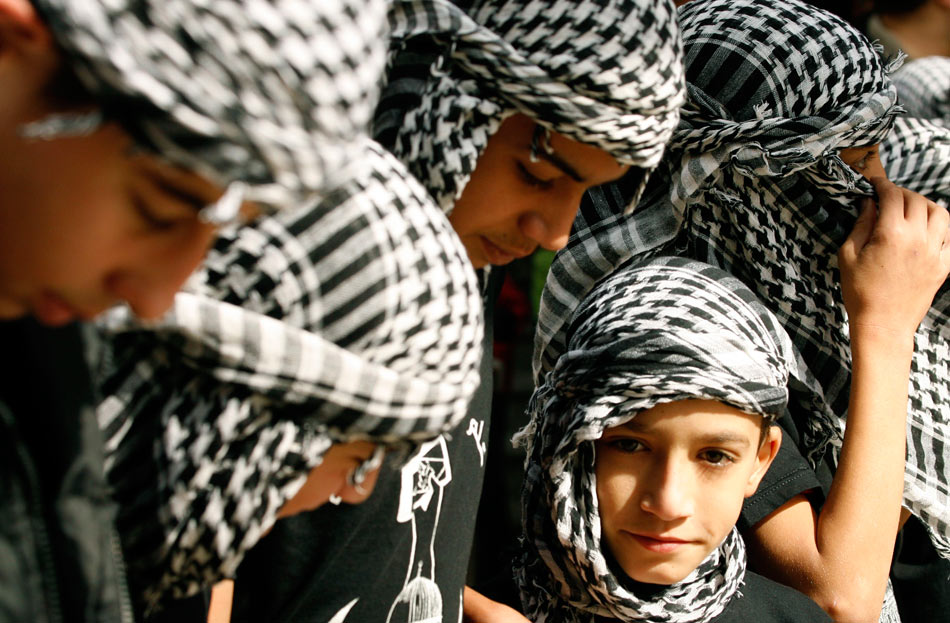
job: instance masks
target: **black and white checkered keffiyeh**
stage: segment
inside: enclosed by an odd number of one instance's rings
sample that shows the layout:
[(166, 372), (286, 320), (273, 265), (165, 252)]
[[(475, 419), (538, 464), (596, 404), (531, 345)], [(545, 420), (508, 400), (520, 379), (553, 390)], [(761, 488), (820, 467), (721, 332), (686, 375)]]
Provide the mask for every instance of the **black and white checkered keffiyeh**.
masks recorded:
[(933, 56), (913, 60), (905, 64), (893, 77), (901, 102), (910, 115), (925, 119), (938, 119), (950, 124), (950, 57)]
[[(715, 267), (682, 258), (664, 257), (625, 265), (594, 287), (566, 320), (566, 338), (550, 369), (545, 372), (529, 403), (530, 423), (519, 435), (528, 452), (523, 490), (524, 549), (516, 573), (528, 618), (537, 623), (594, 623), (596, 615), (610, 620), (685, 623), (708, 621), (720, 613), (742, 584), (746, 566), (745, 546), (736, 529), (689, 577), (648, 598), (635, 595), (623, 573), (610, 564), (602, 538), (595, 475), (595, 443), (606, 429), (623, 424), (657, 404), (689, 399), (715, 400), (774, 421), (789, 404), (789, 385), (799, 364), (791, 342), (777, 320), (740, 281)], [(798, 383), (803, 408), (821, 408), (817, 396)]]
[(347, 163), (361, 158), (359, 136), (366, 134), (377, 101), (388, 41), (388, 3), (383, 0), (217, 0), (209, 3), (184, 0), (32, 0), (80, 81), (99, 103), (106, 118), (121, 122), (138, 144), (180, 166), (200, 173), (224, 187), (238, 181), (248, 185), (247, 198), (277, 207), (299, 206), (304, 199), (340, 181), (335, 176)]
[(896, 184), (919, 193), (941, 204), (945, 207), (950, 206), (950, 126), (936, 120), (928, 120), (909, 117), (897, 117), (891, 131), (881, 144), (880, 150), (882, 161), (889, 178)]
[[(846, 317), (840, 293), (836, 252), (857, 219), (855, 199), (871, 190), (837, 155), (839, 149), (876, 143), (885, 137), (897, 111), (895, 91), (873, 47), (849, 25), (798, 1), (695, 0), (680, 9), (691, 99), (652, 187), (631, 218), (609, 217), (624, 202), (623, 189), (616, 185), (595, 193), (581, 211), (585, 223), (555, 260), (543, 295), (536, 349), (536, 371), (541, 375), (553, 365), (552, 353), (562, 348), (565, 314), (599, 279), (632, 255), (672, 252), (718, 265), (742, 279), (779, 318), (820, 383), (836, 417), (828, 422), (815, 417), (804, 432), (804, 451), (816, 461), (827, 447), (840, 446), (840, 432), (847, 414), (850, 382), (850, 352)], [(911, 377), (904, 504), (926, 523), (941, 554), (950, 557), (950, 474), (945, 467), (950, 409), (950, 329), (947, 321), (950, 293), (945, 285), (918, 330)]]
[(107, 470), (120, 510), (117, 524), (130, 569), (130, 583), (141, 610), (152, 611), (169, 599), (185, 596), (233, 574), (243, 555), (274, 522), (277, 511), (298, 489), (331, 443), (362, 439), (389, 445), (428, 439), (460, 421), (477, 386), (482, 334), (480, 291), (467, 256), (443, 214), (397, 159), (378, 146), (371, 145), (349, 183), (307, 208), (283, 212), (249, 226), (224, 232), (165, 320), (143, 329), (121, 310), (104, 319), (109, 358), (104, 374), (99, 419), (106, 438)]
[[(483, 0), (475, 2), (468, 15), (445, 0), (396, 0), (391, 30), (395, 47), (393, 79), (384, 92), (376, 120), (376, 134), (390, 134), (385, 143), (427, 187), (447, 214), (452, 210), (484, 148), (503, 120), (514, 113), (523, 113), (547, 129), (607, 151), (619, 161), (649, 170), (656, 166), (676, 121), (683, 98), (682, 54), (674, 7), (669, 0)], [(421, 41), (429, 56), (406, 57), (419, 49)]]

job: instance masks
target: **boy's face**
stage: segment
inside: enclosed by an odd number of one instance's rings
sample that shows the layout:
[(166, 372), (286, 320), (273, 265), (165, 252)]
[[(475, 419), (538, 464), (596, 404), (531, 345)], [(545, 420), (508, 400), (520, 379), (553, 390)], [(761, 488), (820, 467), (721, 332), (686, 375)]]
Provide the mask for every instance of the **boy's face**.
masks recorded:
[(662, 404), (641, 413), (624, 425), (608, 429), (596, 443), (596, 483), (603, 540), (625, 573), (638, 582), (667, 585), (683, 580), (719, 545), (735, 525), (744, 499), (754, 492), (780, 445), (780, 431), (773, 426), (760, 446), (761, 419), (714, 401), (686, 400)]
[(22, 125), (56, 112), (46, 92), (60, 62), (47, 30), (27, 14), (18, 14), (5, 4), (0, 11), (0, 185), (0, 320), (32, 314), (47, 325), (60, 325), (76, 318), (90, 318), (120, 300), (127, 301), (139, 316), (156, 318), (169, 308), (175, 292), (199, 262), (213, 238), (214, 228), (198, 221), (197, 210), (219, 198), (221, 191), (194, 174), (177, 170), (150, 157), (131, 153), (132, 141), (117, 125), (107, 124), (88, 136), (45, 140), (21, 136)]
[(620, 164), (608, 153), (598, 148), (583, 144), (552, 132), (550, 138), (551, 154), (539, 147), (537, 162), (531, 161), (531, 143), (536, 124), (526, 116), (518, 114), (506, 119), (492, 137), (476, 163), (476, 167), (449, 217), (450, 222), (462, 241), (475, 268), (481, 268), (489, 264), (502, 265), (531, 253), (539, 246), (555, 251), (565, 245), (584, 192), (588, 189), (621, 177), (629, 167)]

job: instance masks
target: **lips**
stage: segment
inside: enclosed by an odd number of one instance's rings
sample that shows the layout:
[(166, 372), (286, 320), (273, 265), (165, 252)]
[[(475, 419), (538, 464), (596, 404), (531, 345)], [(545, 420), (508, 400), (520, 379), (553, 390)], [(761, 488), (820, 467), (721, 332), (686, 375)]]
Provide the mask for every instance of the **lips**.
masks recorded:
[(671, 553), (690, 543), (690, 541), (671, 536), (656, 534), (637, 534), (627, 532), (628, 536), (642, 547), (651, 552), (664, 554)]
[(47, 291), (40, 294), (32, 303), (32, 313), (40, 323), (52, 327), (62, 326), (76, 320), (90, 320), (98, 315), (98, 311), (92, 312), (81, 310), (68, 303), (61, 297), (54, 293)]
[(493, 265), (503, 265), (509, 263), (515, 259), (528, 256), (534, 249), (519, 249), (501, 246), (493, 242), (488, 238), (484, 236), (479, 236), (485, 256), (489, 263)]

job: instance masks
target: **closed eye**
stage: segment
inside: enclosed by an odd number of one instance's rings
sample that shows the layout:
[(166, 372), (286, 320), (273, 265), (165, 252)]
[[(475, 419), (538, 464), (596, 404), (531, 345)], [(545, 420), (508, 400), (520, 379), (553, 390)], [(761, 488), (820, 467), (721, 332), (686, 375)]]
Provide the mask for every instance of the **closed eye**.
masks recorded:
[(553, 185), (553, 180), (542, 180), (530, 172), (521, 162), (517, 162), (517, 166), (523, 180), (526, 184), (534, 188), (547, 189), (551, 188)]
[(135, 195), (132, 200), (133, 206), (138, 215), (139, 215), (150, 229), (160, 232), (169, 230), (175, 227), (180, 221), (180, 219), (174, 218), (165, 218), (159, 215), (151, 208), (147, 204), (144, 200)]

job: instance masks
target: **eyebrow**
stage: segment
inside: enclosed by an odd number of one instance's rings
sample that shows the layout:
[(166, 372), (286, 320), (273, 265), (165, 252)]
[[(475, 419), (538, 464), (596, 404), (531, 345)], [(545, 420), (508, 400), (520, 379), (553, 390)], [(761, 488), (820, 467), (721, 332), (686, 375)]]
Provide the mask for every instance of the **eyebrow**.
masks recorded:
[(554, 152), (548, 152), (543, 148), (537, 150), (537, 156), (543, 159), (553, 165), (579, 183), (585, 183), (586, 179), (581, 175), (569, 164), (560, 157)]
[[(696, 439), (699, 443), (711, 445), (732, 444), (736, 444), (744, 448), (751, 447), (750, 440), (744, 435), (728, 431), (719, 431), (700, 436)], [(625, 423), (622, 426), (634, 432), (645, 433), (649, 432), (646, 428), (641, 425), (635, 419)]]

